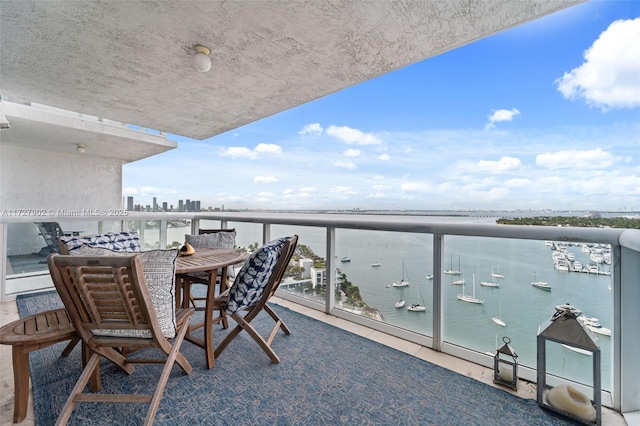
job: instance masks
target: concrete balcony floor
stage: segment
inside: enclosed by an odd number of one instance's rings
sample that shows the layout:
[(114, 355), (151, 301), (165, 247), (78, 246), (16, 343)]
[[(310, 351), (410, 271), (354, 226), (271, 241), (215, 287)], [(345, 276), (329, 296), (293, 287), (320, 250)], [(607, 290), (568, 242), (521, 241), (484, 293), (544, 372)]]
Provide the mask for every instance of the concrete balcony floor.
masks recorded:
[[(536, 399), (536, 384), (520, 380), (517, 392), (493, 384), (493, 370), (431, 349), (345, 320), (273, 296), (271, 301), (299, 313), (396, 349), (464, 375), (509, 392), (515, 393), (522, 398)], [(0, 369), (0, 425), (12, 424), (13, 412), (13, 372), (11, 362), (11, 347), (6, 345), (0, 345), (0, 358), (2, 362)], [(15, 301), (0, 303), (0, 326), (19, 318)], [(603, 407), (602, 414), (602, 424), (609, 426), (628, 425), (623, 416), (613, 410)], [(30, 393), (27, 416), (19, 425), (26, 426), (35, 425), (32, 395)]]

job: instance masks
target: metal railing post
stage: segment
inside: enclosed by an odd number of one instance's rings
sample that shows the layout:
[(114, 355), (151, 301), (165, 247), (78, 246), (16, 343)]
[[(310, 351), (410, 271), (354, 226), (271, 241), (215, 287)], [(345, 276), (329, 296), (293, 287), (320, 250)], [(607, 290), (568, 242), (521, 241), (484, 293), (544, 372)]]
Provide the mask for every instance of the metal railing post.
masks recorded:
[(433, 341), (432, 346), (434, 350), (441, 351), (443, 343), (443, 318), (444, 314), (443, 309), (444, 304), (443, 301), (442, 276), (444, 252), (444, 236), (439, 233), (434, 233), (433, 236)]
[(330, 313), (336, 303), (335, 293), (336, 289), (336, 274), (337, 272), (335, 262), (335, 227), (326, 227), (326, 264), (325, 275), (327, 282), (325, 292), (325, 312)]

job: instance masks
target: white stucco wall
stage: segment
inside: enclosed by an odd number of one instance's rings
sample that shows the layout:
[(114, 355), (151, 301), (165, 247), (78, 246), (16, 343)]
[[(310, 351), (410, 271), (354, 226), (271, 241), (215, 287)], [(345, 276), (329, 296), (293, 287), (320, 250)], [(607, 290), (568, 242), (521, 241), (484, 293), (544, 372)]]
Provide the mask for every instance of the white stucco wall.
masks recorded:
[[(59, 210), (75, 211), (85, 209), (122, 209), (121, 189), (122, 185), (122, 160), (26, 148), (0, 143), (0, 213), (4, 215), (15, 216), (16, 209), (34, 209), (41, 213), (51, 210), (60, 215)], [(38, 274), (10, 279), (5, 279), (5, 274), (20, 273), (11, 268), (6, 256), (27, 254), (36, 252), (45, 245), (44, 240), (32, 222), (0, 224), (0, 299), (6, 300), (9, 294), (14, 298), (17, 293), (52, 288), (51, 278), (46, 274)], [(75, 222), (71, 225), (60, 223), (66, 229), (92, 230), (84, 223)], [(48, 221), (46, 216), (29, 216), (32, 221)], [(45, 264), (42, 271), (46, 271)]]
[(28, 149), (0, 144), (0, 211), (4, 209), (117, 209), (122, 207), (122, 160), (92, 157), (80, 154), (66, 154), (51, 151)]

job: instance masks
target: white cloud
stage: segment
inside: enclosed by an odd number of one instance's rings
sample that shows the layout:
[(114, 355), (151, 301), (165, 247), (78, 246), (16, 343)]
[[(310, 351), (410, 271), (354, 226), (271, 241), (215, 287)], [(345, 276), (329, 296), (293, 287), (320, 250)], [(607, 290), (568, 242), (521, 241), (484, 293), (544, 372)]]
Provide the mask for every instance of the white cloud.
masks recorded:
[(133, 187), (123, 187), (122, 192), (124, 197), (125, 196), (131, 196), (138, 195), (139, 193), (137, 188)]
[(373, 185), (373, 189), (379, 192), (380, 191), (387, 191), (391, 189), (391, 186), (389, 185), (375, 184), (377, 185)]
[(344, 151), (343, 154), (348, 157), (356, 157), (360, 156), (361, 152), (359, 149), (348, 149)]
[(519, 115), (520, 111), (513, 107), (511, 110), (502, 109), (494, 110), (492, 114), (488, 118), (489, 122), (485, 124), (484, 129), (488, 130), (495, 127), (495, 123), (505, 121), (512, 121), (514, 116)]
[(351, 170), (355, 170), (357, 167), (355, 163), (351, 161), (338, 160), (333, 163), (334, 167), (335, 167), (343, 168)]
[(567, 99), (584, 98), (588, 104), (607, 110), (611, 108), (631, 108), (640, 106), (640, 17), (632, 20), (615, 20), (584, 53), (585, 63), (565, 74), (555, 81), (560, 92)]
[(319, 190), (315, 187), (302, 187), (304, 188), (300, 188), (299, 192), (302, 193), (317, 193)]
[(273, 144), (271, 144), (259, 143), (254, 150), (254, 152), (258, 153), (275, 154), (280, 154), (282, 153), (282, 149), (279, 145)]
[(620, 160), (620, 157), (616, 157), (610, 153), (598, 148), (597, 149), (584, 151), (574, 150), (559, 151), (551, 153), (546, 153), (537, 155), (536, 160), (536, 164), (550, 169), (598, 169), (610, 167), (615, 163)]
[(144, 197), (161, 196), (168, 196), (177, 194), (176, 190), (167, 189), (149, 186), (142, 186), (138, 188), (134, 187), (123, 187), (122, 192), (123, 196), (140, 196)]
[(253, 181), (256, 183), (275, 183), (280, 181), (274, 176), (256, 176)]
[(351, 188), (346, 186), (337, 186), (339, 187), (334, 187), (330, 189), (330, 192), (333, 193), (344, 195), (356, 195), (359, 193)]
[(386, 195), (378, 192), (379, 193), (376, 193), (368, 194), (366, 198), (373, 199), (379, 199), (386, 198)]
[(304, 126), (299, 132), (300, 135), (307, 135), (318, 136), (322, 134), (323, 129), (319, 123), (312, 123)]
[(503, 157), (496, 161), (482, 160), (477, 163), (477, 170), (484, 171), (492, 173), (501, 173), (514, 170), (520, 168), (522, 165), (521, 161), (517, 158), (509, 157)]
[(327, 128), (326, 133), (328, 135), (343, 141), (349, 144), (364, 145), (379, 145), (383, 142), (379, 138), (372, 134), (363, 132), (360, 130), (351, 128), (347, 126), (336, 126), (332, 125)]
[(405, 182), (401, 184), (401, 190), (408, 192), (418, 192), (423, 193), (432, 191), (433, 188), (430, 184), (421, 182)]
[(253, 159), (257, 158), (256, 153), (249, 149), (245, 147), (230, 147), (226, 149), (222, 149), (221, 154), (222, 156), (226, 156), (234, 158), (244, 158)]
[(292, 194), (294, 193), (293, 189), (289, 188), (285, 190), (284, 189), (283, 194), (287, 195)]
[(505, 182), (505, 186), (515, 188), (523, 188), (528, 186), (532, 183), (529, 179), (523, 178), (514, 178), (510, 179)]
[(248, 148), (244, 147), (230, 147), (226, 149), (221, 149), (221, 155), (229, 157), (236, 158), (257, 159), (259, 154), (282, 154), (282, 148), (278, 145), (274, 144), (270, 144), (260, 143), (252, 151)]
[(375, 158), (379, 159), (377, 160), (385, 161), (389, 161), (391, 157), (387, 154), (381, 154)]

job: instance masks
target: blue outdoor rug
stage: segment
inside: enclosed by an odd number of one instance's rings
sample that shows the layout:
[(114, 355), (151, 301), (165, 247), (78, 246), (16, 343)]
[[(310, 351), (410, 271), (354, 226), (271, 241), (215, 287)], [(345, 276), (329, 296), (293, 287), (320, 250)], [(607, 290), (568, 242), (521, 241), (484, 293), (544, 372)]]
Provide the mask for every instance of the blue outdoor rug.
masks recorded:
[[(203, 350), (185, 341), (181, 350), (193, 366), (192, 374), (186, 375), (175, 365), (164, 393), (155, 421), (156, 425), (423, 425), (574, 425), (542, 409), (532, 400), (523, 399), (501, 390), (276, 305), (272, 306), (292, 330), (292, 335), (286, 336), (280, 331), (272, 346), (281, 359), (281, 364), (272, 364), (267, 356), (244, 331), (227, 347), (211, 370), (206, 370)], [(53, 425), (81, 371), (81, 361), (79, 344), (68, 358), (59, 357), (67, 342), (32, 352), (30, 356), (36, 426)], [(79, 403), (74, 410), (69, 425), (140, 425), (147, 411), (147, 404)], [(108, 393), (132, 392), (151, 393), (159, 377), (162, 365), (137, 365), (134, 373), (129, 376), (104, 361), (102, 371), (103, 390)], [(22, 317), (62, 305), (55, 291), (17, 297), (18, 309)], [(263, 312), (253, 322), (262, 332), (274, 322)], [(227, 330), (214, 326), (215, 342), (220, 342)]]

